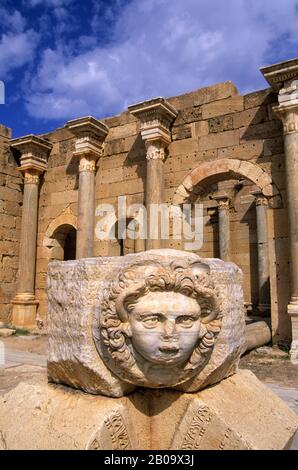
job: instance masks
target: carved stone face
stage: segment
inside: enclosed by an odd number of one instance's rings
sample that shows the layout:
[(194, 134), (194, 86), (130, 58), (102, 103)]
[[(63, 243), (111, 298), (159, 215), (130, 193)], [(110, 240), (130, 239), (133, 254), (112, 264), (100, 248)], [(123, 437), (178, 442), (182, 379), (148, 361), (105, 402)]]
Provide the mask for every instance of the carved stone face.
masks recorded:
[(221, 325), (222, 314), (217, 289), (210, 280), (209, 273), (204, 271), (202, 263), (198, 266), (171, 262), (170, 264), (165, 263), (145, 263), (123, 269), (104, 292), (99, 302), (98, 321), (94, 329), (95, 343), (103, 360), (114, 374), (126, 382), (154, 388), (159, 387), (167, 387), (183, 383), (201, 371), (208, 361)]
[(197, 301), (180, 293), (171, 292), (151, 292), (140, 298), (134, 306), (129, 315), (129, 319), (132, 336), (132, 345), (141, 356), (148, 361), (155, 364), (161, 364), (165, 366), (174, 366), (185, 363), (187, 361), (198, 342), (200, 334), (200, 314), (201, 310)]

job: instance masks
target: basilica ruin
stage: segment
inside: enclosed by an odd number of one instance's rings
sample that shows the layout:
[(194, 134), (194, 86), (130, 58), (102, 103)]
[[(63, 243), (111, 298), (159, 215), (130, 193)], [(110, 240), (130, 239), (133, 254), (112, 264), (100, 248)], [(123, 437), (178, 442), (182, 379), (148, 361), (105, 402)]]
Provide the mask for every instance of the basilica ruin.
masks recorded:
[(120, 220), (115, 221), (115, 238), (99, 240), (95, 230), (101, 215), (95, 209), (101, 204), (117, 205), (118, 196), (127, 196), (127, 204), (151, 204), (166, 203), (178, 206), (200, 202), (203, 206), (204, 215), (203, 246), (194, 253), (203, 258), (218, 258), (235, 263), (243, 272), (244, 307), (248, 318), (263, 318), (270, 324), (273, 344), (291, 344), (291, 360), (298, 362), (298, 100), (298, 58), (260, 69), (269, 85), (267, 89), (241, 95), (232, 82), (220, 83), (182, 95), (168, 98), (158, 98), (129, 106), (127, 111), (111, 118), (84, 117), (69, 121), (63, 127), (42, 135), (30, 135), (13, 139), (11, 130), (0, 124), (0, 321), (21, 327), (45, 330), (47, 326), (47, 306), (46, 275), (49, 262), (96, 257), (110, 257), (142, 252), (150, 249), (169, 248), (184, 250), (184, 240), (174, 238), (162, 239), (123, 238), (119, 230)]

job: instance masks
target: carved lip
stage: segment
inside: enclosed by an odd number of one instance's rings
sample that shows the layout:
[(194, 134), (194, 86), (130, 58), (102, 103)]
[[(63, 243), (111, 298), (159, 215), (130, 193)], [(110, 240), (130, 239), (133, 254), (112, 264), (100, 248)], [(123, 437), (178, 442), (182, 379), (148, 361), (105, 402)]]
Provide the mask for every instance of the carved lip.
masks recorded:
[(179, 347), (176, 345), (166, 344), (161, 346), (160, 345), (159, 350), (160, 352), (167, 355), (177, 355), (179, 351)]

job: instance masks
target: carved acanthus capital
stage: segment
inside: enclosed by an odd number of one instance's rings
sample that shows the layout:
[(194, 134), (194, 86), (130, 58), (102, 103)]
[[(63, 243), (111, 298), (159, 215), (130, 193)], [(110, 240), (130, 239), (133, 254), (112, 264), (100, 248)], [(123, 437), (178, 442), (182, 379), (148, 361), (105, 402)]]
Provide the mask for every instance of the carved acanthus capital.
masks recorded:
[(290, 100), (289, 104), (285, 104), (273, 107), (273, 110), (282, 121), (284, 130), (284, 134), (289, 134), (298, 132), (298, 100), (291, 102)]
[(261, 68), (261, 72), (263, 73), (264, 77), (271, 86), (274, 91), (278, 92), (278, 104), (272, 108), (281, 120), (283, 124), (285, 134), (289, 134), (298, 132), (298, 59), (293, 59), (267, 67)]
[(38, 173), (42, 173), (46, 169), (47, 165), (47, 160), (48, 154), (52, 148), (52, 144), (48, 141), (42, 138), (32, 135), (28, 135), (23, 137), (11, 140), (10, 142), (13, 149), (15, 149), (21, 153), (20, 164), (19, 171), (26, 173), (31, 174), (36, 176)]
[(145, 142), (146, 148), (146, 159), (149, 160), (159, 160), (164, 161), (165, 159), (165, 152), (166, 144), (162, 141), (152, 141), (150, 140)]
[(25, 171), (24, 178), (24, 184), (32, 184), (39, 185), (39, 173), (34, 171)]
[(157, 142), (162, 143), (164, 149), (171, 141), (171, 133), (170, 129), (172, 124), (178, 113), (175, 108), (171, 105), (163, 98), (156, 98), (144, 102), (129, 106), (129, 111), (141, 121), (141, 136), (146, 143), (151, 141), (157, 147)]
[(251, 191), (251, 193), (255, 198), (255, 202), (256, 206), (268, 206), (268, 198), (259, 190), (254, 190), (256, 191)]
[(79, 165), (79, 172), (90, 172), (94, 173), (96, 168), (96, 163), (94, 159), (89, 159), (83, 156), (84, 157), (81, 157)]
[(227, 195), (223, 194), (221, 194), (219, 195), (213, 196), (213, 199), (217, 201), (218, 205), (218, 207), (220, 210), (224, 210), (229, 211), (230, 207), (230, 199)]
[(87, 157), (87, 155), (89, 159), (94, 158), (92, 159), (96, 160), (102, 155), (103, 151), (103, 144), (106, 137), (108, 133), (108, 127), (102, 122), (90, 116), (86, 117), (73, 120), (67, 122), (67, 126), (70, 131), (74, 134), (76, 138), (75, 143), (75, 149), (74, 156), (81, 157)]

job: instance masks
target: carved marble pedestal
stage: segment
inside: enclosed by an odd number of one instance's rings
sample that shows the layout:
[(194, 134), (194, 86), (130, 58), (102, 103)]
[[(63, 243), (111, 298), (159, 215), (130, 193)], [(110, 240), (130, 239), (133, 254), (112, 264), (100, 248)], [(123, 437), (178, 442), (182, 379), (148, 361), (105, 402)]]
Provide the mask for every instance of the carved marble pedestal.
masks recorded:
[(297, 416), (288, 408), (286, 404), (261, 383), (251, 372), (243, 370), (214, 386), (193, 394), (167, 390), (143, 390), (135, 392), (127, 397), (115, 398), (89, 395), (63, 386), (49, 385), (45, 382), (32, 384), (22, 384), (0, 399), (0, 449), (62, 449), (123, 450), (151, 449), (156, 450), (202, 450), (285, 449), (289, 447), (297, 427)]
[(0, 446), (9, 449), (101, 449), (110, 450), (147, 449), (281, 449), (288, 448), (297, 428), (298, 420), (295, 414), (277, 397), (258, 381), (251, 372), (237, 370), (240, 356), (246, 347), (244, 331), (245, 323), (243, 308), (242, 273), (236, 265), (216, 259), (203, 259), (192, 253), (172, 250), (152, 250), (122, 257), (96, 258), (51, 263), (48, 272), (48, 378), (51, 383), (22, 383), (0, 400)]

